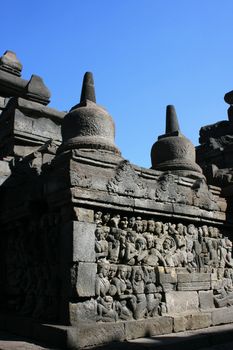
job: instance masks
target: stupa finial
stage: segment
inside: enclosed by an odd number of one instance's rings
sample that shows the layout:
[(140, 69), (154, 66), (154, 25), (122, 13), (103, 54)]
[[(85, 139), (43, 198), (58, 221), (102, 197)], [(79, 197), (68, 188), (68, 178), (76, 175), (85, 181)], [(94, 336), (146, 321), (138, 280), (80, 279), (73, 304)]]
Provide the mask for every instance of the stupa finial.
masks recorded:
[(173, 105), (167, 105), (166, 110), (166, 134), (169, 134), (175, 132), (180, 131), (178, 120), (175, 108)]
[(96, 103), (95, 91), (94, 84), (93, 74), (90, 72), (86, 72), (83, 79), (82, 91), (81, 92), (80, 103), (85, 101), (88, 100), (93, 102)]

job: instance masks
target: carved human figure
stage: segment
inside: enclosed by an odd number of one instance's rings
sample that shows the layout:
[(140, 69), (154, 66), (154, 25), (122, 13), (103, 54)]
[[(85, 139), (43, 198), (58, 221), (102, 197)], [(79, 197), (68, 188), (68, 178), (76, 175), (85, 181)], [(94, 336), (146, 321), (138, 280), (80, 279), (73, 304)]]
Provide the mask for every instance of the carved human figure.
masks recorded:
[(175, 266), (186, 266), (187, 264), (187, 244), (186, 239), (184, 235), (184, 225), (180, 223), (179, 223), (175, 232), (174, 233), (174, 238), (176, 243), (177, 249), (174, 255), (175, 255), (175, 259), (174, 260), (176, 261)]
[(220, 260), (220, 267), (233, 267), (232, 250), (232, 242), (227, 238), (223, 239), (222, 238), (219, 242), (219, 255), (218, 253)]
[(157, 266), (159, 262), (158, 254), (157, 250), (154, 246), (155, 242), (154, 241), (154, 236), (148, 232), (143, 236), (146, 238), (147, 244), (147, 249), (148, 253), (144, 260), (143, 260), (146, 265), (153, 266)]
[(187, 229), (186, 240), (187, 238), (187, 246), (191, 246), (191, 242), (193, 242), (194, 260), (198, 270), (204, 266), (204, 263), (202, 253), (202, 236), (200, 231), (201, 230), (197, 231), (194, 225), (189, 225)]
[(126, 240), (128, 224), (128, 219), (127, 217), (123, 217), (120, 221), (119, 223), (120, 231), (120, 247), (119, 258), (120, 260), (124, 259), (126, 248)]
[(112, 279), (116, 276), (117, 270), (117, 265), (115, 265), (111, 264), (109, 269), (108, 276), (110, 283)]
[(119, 259), (120, 250), (120, 246), (121, 240), (120, 242), (121, 236), (121, 230), (117, 228), (113, 227), (111, 227), (110, 233), (108, 237), (108, 242), (109, 240), (108, 247), (108, 257), (110, 262), (116, 263)]
[(142, 264), (146, 262), (147, 260), (148, 255), (147, 244), (146, 239), (142, 236), (138, 236), (135, 242), (135, 247), (137, 251), (136, 262), (138, 264)]
[(155, 224), (155, 236), (156, 234), (159, 238), (160, 237), (162, 236), (163, 224), (162, 222), (158, 221), (156, 221)]
[(209, 266), (216, 268), (219, 267), (218, 252), (218, 243), (216, 239), (212, 239), (210, 237), (207, 241), (207, 245), (209, 253), (209, 263), (208, 261)]
[(145, 289), (144, 276), (142, 269), (138, 267), (134, 267), (133, 269), (132, 276), (132, 288), (133, 292), (136, 296), (136, 298), (132, 300), (133, 314), (135, 319), (140, 319), (146, 316), (147, 312), (147, 301), (146, 296), (144, 290)]
[(128, 231), (130, 231), (134, 229), (136, 218), (134, 217), (130, 217), (128, 223)]
[(116, 308), (118, 315), (118, 316), (120, 320), (129, 320), (133, 318), (132, 313), (132, 311), (128, 308), (127, 304), (127, 300), (122, 300), (120, 301), (116, 301)]
[(147, 301), (147, 306), (148, 316), (154, 317), (154, 316), (159, 314), (160, 310), (160, 305), (161, 299), (162, 297), (160, 293), (158, 293), (157, 288), (155, 284), (156, 280), (154, 268), (147, 267), (144, 271), (145, 281), (146, 285), (145, 286), (145, 293)]
[(139, 234), (143, 232), (143, 223), (141, 217), (137, 217), (135, 221), (135, 222), (134, 226), (137, 233)]
[(175, 240), (171, 237), (166, 237), (163, 244), (163, 256), (166, 263), (166, 266), (173, 267), (175, 266), (173, 258), (173, 255), (176, 249), (176, 247)]
[(97, 260), (100, 259), (107, 258), (108, 256), (109, 251), (108, 247), (108, 243), (106, 239), (106, 237), (107, 233), (104, 231), (103, 226), (99, 223), (97, 226), (95, 233), (96, 236), (95, 247), (96, 256)]
[(120, 265), (119, 267), (118, 265), (117, 275), (112, 279), (110, 288), (109, 293), (112, 296), (117, 296), (119, 300), (133, 299), (132, 292), (132, 287), (130, 281), (127, 279), (128, 275), (128, 267), (124, 265)]
[(128, 231), (127, 236), (126, 246), (125, 250), (125, 254), (124, 259), (126, 263), (132, 266), (133, 265), (135, 265), (136, 259), (137, 255), (138, 257), (138, 252), (135, 246), (135, 242), (137, 238), (138, 234), (134, 231)]
[(226, 244), (226, 240), (222, 238), (223, 239), (219, 239), (218, 244), (218, 253), (219, 263), (219, 267), (224, 268), (226, 263), (226, 257), (227, 253)]
[(94, 216), (94, 220), (96, 224), (102, 224), (102, 213), (103, 212), (99, 211), (95, 213)]
[(147, 231), (148, 224), (147, 220), (142, 220), (142, 233), (148, 232)]
[(103, 231), (104, 231), (106, 236), (104, 237), (107, 237), (108, 236), (110, 232), (110, 228), (109, 224), (111, 217), (109, 213), (107, 213), (102, 216)]
[(96, 277), (96, 295), (99, 296), (104, 297), (109, 292), (110, 284), (108, 277), (110, 266), (108, 263), (99, 263), (97, 266), (97, 271), (98, 273)]
[(159, 221), (155, 222), (155, 239), (154, 237), (155, 242), (155, 246), (159, 252), (163, 250), (163, 244), (164, 240), (167, 236), (167, 225), (165, 229), (165, 227), (162, 222), (157, 222)]
[(147, 227), (147, 231), (152, 234), (154, 235), (155, 231), (155, 221), (153, 219), (149, 219), (151, 220), (148, 220)]
[[(162, 253), (163, 251), (163, 239), (161, 240), (160, 238), (156, 238), (154, 242), (154, 248), (152, 248), (151, 256), (149, 256), (150, 267), (151, 266), (155, 266), (159, 265), (166, 266), (166, 263)], [(153, 255), (153, 260), (152, 258)]]
[(118, 228), (120, 220), (120, 216), (121, 215), (117, 214), (115, 215), (111, 218), (109, 222), (111, 227)]
[(102, 298), (98, 298), (97, 303), (97, 312), (98, 316), (97, 317), (97, 321), (108, 322), (116, 321), (118, 320), (118, 316), (117, 311), (116, 311), (114, 302), (112, 297), (108, 295)]
[(169, 235), (175, 235), (177, 233), (176, 229), (176, 225), (171, 223), (172, 222), (168, 222), (167, 226), (168, 224), (168, 231)]
[(230, 273), (231, 272), (226, 269), (224, 272), (224, 276), (223, 281), (221, 288), (216, 291), (217, 294), (214, 295), (214, 301), (216, 306), (219, 307), (223, 307), (233, 305), (233, 289), (232, 278)]

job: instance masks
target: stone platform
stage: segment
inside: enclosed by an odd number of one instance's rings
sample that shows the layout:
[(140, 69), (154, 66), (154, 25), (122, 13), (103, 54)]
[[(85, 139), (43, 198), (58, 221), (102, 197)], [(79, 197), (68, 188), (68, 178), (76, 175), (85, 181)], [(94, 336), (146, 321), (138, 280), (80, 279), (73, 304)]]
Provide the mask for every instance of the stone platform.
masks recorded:
[[(127, 350), (152, 349), (171, 350), (169, 349), (178, 350), (186, 349), (193, 350), (191, 349), (208, 350), (228, 350), (233, 348), (233, 326), (228, 324), (229, 325), (213, 326), (213, 327), (200, 330), (187, 331), (183, 332), (157, 336), (146, 338), (142, 338), (135, 340), (131, 340), (124, 342), (112, 342), (104, 346), (91, 348), (97, 350), (106, 350), (110, 349), (113, 350), (118, 349)], [(36, 342), (28, 338), (17, 336), (11, 333), (8, 333), (4, 331), (0, 331), (0, 350), (11, 350), (15, 349), (20, 350), (60, 350), (64, 347), (48, 347), (47, 343)]]
[[(164, 345), (163, 341), (180, 339), (184, 342), (184, 334), (191, 335), (194, 330), (196, 330), (195, 334), (211, 334), (217, 330), (226, 328), (216, 328), (216, 325), (229, 323), (233, 323), (233, 307), (209, 310), (206, 312), (197, 312), (156, 317), (152, 319), (148, 319), (137, 321), (136, 320), (115, 323), (93, 322), (81, 322), (74, 326), (61, 326), (45, 324), (40, 324), (28, 318), (5, 315), (0, 315), (0, 329), (16, 334), (22, 337), (31, 338), (48, 345), (52, 347), (60, 348), (79, 349), (100, 346), (105, 348), (110, 343), (116, 343), (124, 348), (125, 342), (132, 342), (136, 344), (143, 342), (142, 338), (146, 337), (153, 338), (153, 346)], [(227, 325), (226, 330), (233, 329), (233, 325)], [(151, 340), (146, 340), (146, 344), (151, 344)], [(156, 342), (157, 336), (160, 340)]]

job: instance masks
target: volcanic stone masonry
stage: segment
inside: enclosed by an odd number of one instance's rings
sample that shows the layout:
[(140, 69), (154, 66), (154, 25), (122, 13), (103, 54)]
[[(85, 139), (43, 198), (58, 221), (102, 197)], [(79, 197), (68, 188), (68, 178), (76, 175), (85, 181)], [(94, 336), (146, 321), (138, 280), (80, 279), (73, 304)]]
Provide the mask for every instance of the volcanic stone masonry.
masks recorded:
[(80, 101), (67, 114), (48, 107), (50, 92), (40, 77), (35, 75), (28, 81), (21, 78), (22, 65), (13, 52), (7, 50), (0, 59), (0, 136), (1, 246), (0, 281), (1, 305), (0, 328), (10, 330), (23, 335), (45, 338), (45, 334), (53, 334), (53, 340), (75, 349), (114, 341), (201, 328), (233, 322), (233, 271), (232, 240), (233, 218), (232, 209), (233, 187), (233, 91), (225, 95), (225, 101), (231, 106), (228, 110), (229, 121), (222, 121), (213, 125), (202, 127), (200, 131), (200, 144), (197, 148), (181, 133), (175, 108), (169, 104), (166, 111), (166, 131), (152, 146), (151, 155), (152, 167), (148, 169), (137, 166), (124, 159), (114, 142), (115, 130), (113, 119), (105, 109), (96, 103), (92, 73), (87, 72), (84, 77)]

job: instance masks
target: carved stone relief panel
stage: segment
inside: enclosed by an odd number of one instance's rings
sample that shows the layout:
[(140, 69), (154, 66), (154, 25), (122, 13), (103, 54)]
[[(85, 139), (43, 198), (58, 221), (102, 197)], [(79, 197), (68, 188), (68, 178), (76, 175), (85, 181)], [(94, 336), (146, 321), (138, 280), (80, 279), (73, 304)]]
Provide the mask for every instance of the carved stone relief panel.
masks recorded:
[(224, 229), (209, 225), (177, 222), (160, 221), (156, 218), (144, 218), (137, 216), (125, 216), (118, 214), (103, 213), (99, 211), (95, 213), (96, 229), (95, 233), (96, 239), (95, 247), (97, 267), (96, 286), (96, 299), (97, 321), (112, 321), (132, 319), (141, 319), (167, 313), (166, 297), (167, 293), (191, 291), (204, 291), (213, 290), (208, 298), (212, 298), (212, 304), (216, 307), (231, 305), (233, 301), (233, 270), (232, 243)]

